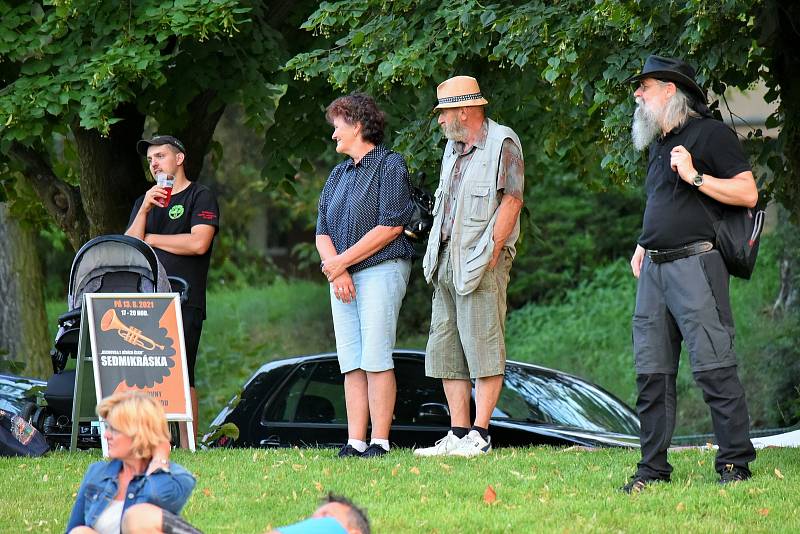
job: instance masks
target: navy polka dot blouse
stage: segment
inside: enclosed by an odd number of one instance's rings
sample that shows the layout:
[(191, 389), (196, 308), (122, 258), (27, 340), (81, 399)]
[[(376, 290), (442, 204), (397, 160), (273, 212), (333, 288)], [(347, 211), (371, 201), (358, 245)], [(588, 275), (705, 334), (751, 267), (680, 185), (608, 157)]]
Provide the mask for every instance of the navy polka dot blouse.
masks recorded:
[[(408, 172), (402, 155), (389, 151), (384, 145), (378, 145), (363, 157), (357, 166), (350, 158), (334, 167), (323, 188), (319, 202), (316, 235), (329, 235), (338, 254), (342, 253), (356, 243), (368, 232), (377, 226), (402, 227), (409, 221), (413, 208), (410, 196)], [(410, 259), (413, 255), (413, 247), (403, 233), (372, 256), (348, 268), (348, 272), (352, 273), (377, 265), (386, 260), (401, 258)]]

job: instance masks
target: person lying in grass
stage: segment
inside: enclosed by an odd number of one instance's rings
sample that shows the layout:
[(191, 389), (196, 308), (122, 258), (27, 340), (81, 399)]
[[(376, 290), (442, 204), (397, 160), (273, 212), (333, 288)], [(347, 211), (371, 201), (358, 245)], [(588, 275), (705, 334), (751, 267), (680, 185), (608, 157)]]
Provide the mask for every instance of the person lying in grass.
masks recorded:
[(365, 511), (359, 508), (349, 499), (331, 493), (323, 501), (310, 518), (291, 525), (280, 527), (266, 534), (370, 534), (370, 525)]

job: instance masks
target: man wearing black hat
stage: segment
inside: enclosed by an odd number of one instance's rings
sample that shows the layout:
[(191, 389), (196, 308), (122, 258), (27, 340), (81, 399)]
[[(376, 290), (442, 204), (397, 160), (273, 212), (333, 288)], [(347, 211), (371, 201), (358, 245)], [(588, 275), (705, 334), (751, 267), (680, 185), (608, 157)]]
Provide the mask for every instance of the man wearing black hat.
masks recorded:
[(672, 467), (666, 459), (675, 424), (677, 365), (683, 340), (695, 378), (710, 409), (714, 430), (719, 446), (715, 464), (721, 483), (737, 482), (751, 477), (748, 465), (756, 456), (749, 438), (749, 417), (743, 388), (737, 374), (733, 324), (728, 291), (729, 276), (720, 253), (712, 247), (715, 236), (713, 221), (719, 218), (725, 205), (754, 207), (759, 197), (749, 163), (734, 132), (722, 123), (711, 118), (704, 90), (696, 83), (694, 69), (680, 59), (649, 56), (641, 73), (626, 80), (639, 83), (634, 95), (637, 103), (632, 126), (632, 138), (637, 151), (650, 147), (645, 187), (647, 195), (642, 232), (630, 263), (634, 276), (638, 278), (636, 305), (633, 320), (633, 339), (638, 391), (637, 410), (641, 424), (640, 438), (642, 459), (634, 476), (622, 489), (628, 493), (641, 491), (649, 482), (669, 481)]
[(182, 306), (184, 337), (194, 419), (196, 430), (198, 405), (195, 387), (195, 366), (198, 347), (206, 312), (206, 284), (213, 241), (219, 227), (219, 210), (216, 197), (206, 186), (189, 180), (186, 175), (184, 165), (186, 151), (182, 142), (173, 136), (164, 135), (138, 141), (136, 148), (139, 155), (146, 156), (152, 176), (165, 175), (173, 179), (171, 192), (157, 183), (136, 201), (130, 216), (129, 226), (126, 234), (143, 240), (153, 247), (168, 275), (181, 277), (189, 283), (188, 299)]

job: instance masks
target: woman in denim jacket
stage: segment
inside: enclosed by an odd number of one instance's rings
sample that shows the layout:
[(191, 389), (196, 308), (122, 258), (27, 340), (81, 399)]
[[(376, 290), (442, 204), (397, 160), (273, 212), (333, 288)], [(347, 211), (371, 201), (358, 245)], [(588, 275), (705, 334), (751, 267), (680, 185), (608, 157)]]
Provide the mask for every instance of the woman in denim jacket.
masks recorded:
[(171, 532), (178, 525), (189, 527), (177, 515), (189, 497), (195, 483), (194, 477), (180, 465), (169, 462), (170, 445), (168, 425), (162, 408), (157, 402), (142, 393), (128, 392), (111, 395), (97, 406), (97, 413), (105, 421), (105, 433), (110, 461), (94, 463), (89, 467), (78, 492), (66, 530), (71, 534), (118, 534), (121, 530), (128, 531), (148, 525), (156, 527), (156, 531)]

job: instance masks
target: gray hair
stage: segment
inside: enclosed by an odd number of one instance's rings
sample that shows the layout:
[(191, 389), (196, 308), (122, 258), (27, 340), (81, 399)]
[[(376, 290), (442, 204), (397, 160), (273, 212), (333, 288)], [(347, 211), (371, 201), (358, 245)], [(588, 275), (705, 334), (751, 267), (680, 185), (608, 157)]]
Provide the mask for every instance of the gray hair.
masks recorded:
[[(664, 130), (669, 131), (684, 124), (690, 117), (699, 117), (700, 115), (692, 108), (693, 100), (679, 85), (675, 84), (676, 90), (675, 95), (666, 102), (661, 119), (661, 123)], [(662, 86), (673, 82), (668, 82), (656, 80)]]

